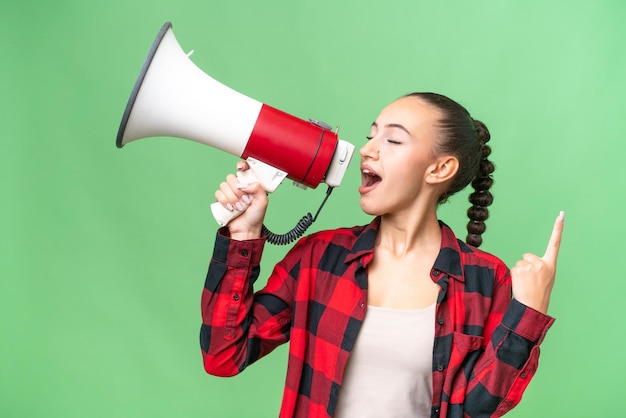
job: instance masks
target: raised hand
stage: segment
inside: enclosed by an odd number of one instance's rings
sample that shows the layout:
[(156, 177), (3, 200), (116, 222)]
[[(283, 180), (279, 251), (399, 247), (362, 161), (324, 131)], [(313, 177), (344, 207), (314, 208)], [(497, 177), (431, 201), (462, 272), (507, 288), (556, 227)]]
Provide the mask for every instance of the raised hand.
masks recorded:
[(546, 314), (547, 312), (556, 272), (557, 258), (560, 246), (564, 223), (564, 212), (561, 211), (555, 222), (549, 242), (545, 253), (543, 257), (539, 257), (533, 254), (524, 254), (523, 258), (511, 269), (513, 297), (520, 302), (540, 312)]

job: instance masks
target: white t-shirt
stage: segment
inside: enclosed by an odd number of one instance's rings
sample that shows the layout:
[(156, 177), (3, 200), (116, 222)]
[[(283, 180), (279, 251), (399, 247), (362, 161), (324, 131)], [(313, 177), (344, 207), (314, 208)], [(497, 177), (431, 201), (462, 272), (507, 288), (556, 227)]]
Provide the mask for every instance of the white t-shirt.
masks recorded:
[(426, 308), (414, 310), (401, 310), (369, 306), (363, 323), (347, 365), (339, 395), (335, 418), (360, 418), (375, 417), (398, 418), (405, 417), (418, 418), (431, 416), (432, 387), (432, 362), (434, 335), (435, 312), (436, 304)]

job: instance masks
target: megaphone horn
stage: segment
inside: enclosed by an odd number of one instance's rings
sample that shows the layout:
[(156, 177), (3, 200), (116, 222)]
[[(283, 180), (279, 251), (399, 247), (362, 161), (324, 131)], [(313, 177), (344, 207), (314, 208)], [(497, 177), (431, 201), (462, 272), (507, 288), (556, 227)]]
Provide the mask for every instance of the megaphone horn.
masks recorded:
[[(262, 184), (266, 191), (271, 192), (287, 177), (303, 187), (315, 188), (323, 181), (330, 187), (336, 187), (340, 185), (354, 151), (354, 145), (339, 139), (328, 125), (314, 120), (306, 121), (244, 95), (213, 79), (196, 66), (182, 49), (174, 36), (171, 23), (166, 21), (154, 41), (129, 98), (118, 132), (116, 144), (119, 149), (128, 143), (143, 138), (163, 136), (175, 137), (196, 141), (248, 160), (252, 168), (250, 175)], [(222, 208), (225, 213), (218, 216), (219, 209), (213, 204), (212, 208), (217, 221), (221, 226), (229, 222), (233, 214)]]

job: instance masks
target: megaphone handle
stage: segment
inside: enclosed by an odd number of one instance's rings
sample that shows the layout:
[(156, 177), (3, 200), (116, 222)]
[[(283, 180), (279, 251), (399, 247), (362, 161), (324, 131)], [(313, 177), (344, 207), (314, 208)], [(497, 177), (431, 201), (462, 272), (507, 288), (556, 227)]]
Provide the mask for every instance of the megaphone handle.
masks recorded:
[(228, 210), (218, 202), (214, 202), (216, 203), (211, 204), (211, 209), (213, 216), (217, 222), (221, 226), (225, 226), (233, 219), (240, 215), (242, 212), (235, 209), (232, 211)]
[[(261, 184), (265, 190), (269, 193), (273, 192), (282, 181), (286, 177), (287, 173), (251, 157), (247, 159), (249, 169), (244, 171), (238, 171), (236, 174), (241, 183), (249, 184), (257, 182)], [(220, 226), (225, 226), (233, 219), (243, 212), (236, 209), (230, 211), (217, 201), (211, 205), (212, 213), (215, 219)], [(248, 207), (245, 205), (244, 210)]]
[[(227, 209), (219, 202), (214, 202), (216, 203), (211, 204), (211, 210), (214, 217), (217, 222), (220, 226), (225, 226), (233, 219), (240, 215), (244, 211), (241, 211), (234, 209), (231, 211)], [(253, 183), (259, 181), (251, 170), (237, 172), (236, 174), (240, 182), (248, 184)], [(244, 205), (244, 210), (248, 207), (242, 202), (245, 206)]]

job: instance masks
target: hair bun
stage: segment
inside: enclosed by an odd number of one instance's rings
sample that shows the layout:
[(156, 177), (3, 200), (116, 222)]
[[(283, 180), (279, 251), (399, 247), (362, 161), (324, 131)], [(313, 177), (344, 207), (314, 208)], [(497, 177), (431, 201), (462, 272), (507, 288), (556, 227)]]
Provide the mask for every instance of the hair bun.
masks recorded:
[(480, 144), (484, 146), (490, 139), (490, 134), (485, 124), (482, 122), (478, 120), (473, 119), (474, 125)]

